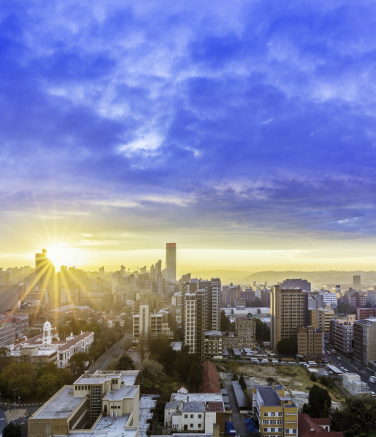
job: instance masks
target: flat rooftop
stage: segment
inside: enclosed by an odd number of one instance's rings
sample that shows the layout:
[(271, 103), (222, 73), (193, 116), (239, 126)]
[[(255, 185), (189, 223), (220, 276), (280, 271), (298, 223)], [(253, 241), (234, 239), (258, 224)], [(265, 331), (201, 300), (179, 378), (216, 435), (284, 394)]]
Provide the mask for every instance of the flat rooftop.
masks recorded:
[[(137, 433), (137, 427), (130, 427), (132, 428), (128, 428), (120, 430), (111, 430), (111, 429), (103, 431), (98, 431), (82, 430), (78, 432), (70, 433), (69, 432), (68, 437), (124, 437), (136, 437)], [(63, 437), (61, 436), (54, 436), (57, 437)]]
[(124, 414), (126, 415), (115, 417), (108, 416), (104, 417), (102, 416), (95, 426), (93, 430), (94, 431), (107, 431), (116, 432), (118, 433), (124, 430), (128, 421), (130, 416), (129, 414)]
[(150, 421), (153, 417), (153, 413), (154, 414), (152, 410), (156, 408), (157, 400), (160, 395), (142, 395), (140, 399), (139, 406), (139, 437), (146, 437), (150, 426)]
[(72, 412), (82, 400), (85, 397), (74, 397), (74, 386), (65, 386), (57, 395), (53, 400), (46, 403), (33, 415), (33, 419), (47, 419), (51, 418), (58, 419), (64, 419), (69, 417)]
[(189, 393), (185, 394), (181, 393), (172, 393), (171, 396), (170, 401), (179, 401), (188, 402), (188, 398), (189, 398), (189, 402), (221, 402), (223, 401), (222, 394), (220, 393)]
[(138, 386), (122, 386), (118, 389), (115, 389), (108, 392), (107, 393), (103, 399), (104, 400), (120, 401), (124, 398), (133, 398), (138, 388)]

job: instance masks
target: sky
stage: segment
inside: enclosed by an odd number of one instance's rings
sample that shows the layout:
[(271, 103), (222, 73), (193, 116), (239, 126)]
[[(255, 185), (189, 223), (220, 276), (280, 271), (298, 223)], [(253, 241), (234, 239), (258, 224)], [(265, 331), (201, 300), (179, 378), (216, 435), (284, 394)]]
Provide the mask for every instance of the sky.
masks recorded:
[(376, 201), (376, 80), (376, 3), (371, 1), (240, 0), (226, 1), (127, 1), (67, 0), (50, 2), (17, 0), (0, 5), (0, 266), (34, 265), (34, 253), (46, 247), (56, 264), (106, 266), (123, 264), (132, 268), (164, 259), (165, 242), (177, 242), (181, 273), (190, 268), (236, 268), (252, 272), (261, 269), (374, 269)]

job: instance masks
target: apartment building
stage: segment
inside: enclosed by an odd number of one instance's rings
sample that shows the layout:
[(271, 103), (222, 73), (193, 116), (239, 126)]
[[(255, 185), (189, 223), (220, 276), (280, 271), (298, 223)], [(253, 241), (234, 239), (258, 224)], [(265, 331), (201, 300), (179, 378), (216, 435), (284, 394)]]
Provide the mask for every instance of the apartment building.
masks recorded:
[(139, 371), (115, 371), (103, 372), (98, 371), (93, 374), (86, 372), (71, 385), (65, 386), (60, 390), (29, 418), (28, 425), (28, 437), (35, 437), (55, 435), (71, 437), (79, 435), (79, 431), (92, 435), (103, 433), (107, 435), (121, 435), (125, 432), (128, 437), (138, 437), (140, 387), (136, 384), (136, 380), (139, 384)]
[(0, 347), (4, 347), (10, 345), (16, 341), (16, 325), (12, 323), (8, 322), (1, 322), (0, 325)]
[(355, 320), (355, 315), (347, 315), (347, 317), (345, 318), (332, 319), (330, 322), (331, 329), (330, 330), (330, 340), (334, 347), (339, 351), (348, 357), (351, 357), (353, 352), (353, 327)]
[(322, 298), (324, 304), (329, 305), (333, 308), (336, 308), (338, 305), (338, 294), (334, 292), (332, 293), (327, 292), (323, 292), (319, 295), (323, 297)]
[(161, 310), (158, 312), (150, 312), (150, 305), (140, 305), (140, 309), (138, 314), (133, 315), (133, 339), (138, 340), (141, 338), (146, 339), (150, 337), (155, 337), (161, 335), (167, 336), (172, 338), (172, 334), (170, 329), (169, 318), (169, 312), (166, 310)]
[(333, 309), (329, 308), (321, 308), (315, 309), (309, 308), (308, 313), (308, 325), (316, 329), (320, 329), (322, 332), (326, 333), (330, 332), (330, 320), (335, 318), (335, 313)]
[(291, 398), (285, 391), (284, 387), (273, 383), (271, 386), (255, 385), (252, 390), (252, 413), (258, 420), (260, 427), (260, 434), (263, 436), (280, 437), (289, 436), (298, 437), (298, 408)]
[(271, 315), (271, 348), (275, 349), (280, 340), (285, 339), (292, 338), (296, 339), (297, 335), (297, 328), (303, 326), (307, 326), (308, 322), (308, 293), (304, 292), (300, 289), (285, 289), (281, 288), (281, 285), (275, 285), (271, 293), (271, 305), (270, 309)]
[(297, 345), (298, 355), (315, 355), (320, 356), (323, 354), (324, 340), (324, 333), (320, 329), (316, 329), (311, 326), (306, 327), (297, 327)]
[(360, 364), (363, 364), (364, 366), (368, 366), (370, 361), (376, 360), (376, 318), (368, 318), (370, 319), (359, 320), (354, 322), (353, 329), (353, 338), (354, 342), (353, 355), (354, 360)]
[(344, 389), (348, 391), (352, 396), (360, 395), (369, 394), (369, 391), (367, 383), (363, 382), (358, 374), (354, 373), (344, 373), (343, 376), (343, 385)]
[(190, 352), (199, 354), (203, 360), (205, 357), (205, 337), (206, 333), (216, 331), (220, 333), (220, 307), (221, 285), (220, 280), (216, 278), (209, 281), (199, 281), (197, 285), (191, 288), (196, 290), (193, 292), (190, 291), (190, 284), (183, 283), (184, 304), (183, 317), (185, 342), (190, 348)]
[(371, 318), (376, 317), (376, 308), (357, 308), (356, 311), (356, 318), (357, 320), (361, 320)]
[(212, 330), (214, 331), (209, 331), (205, 332), (204, 337), (205, 337), (204, 342), (204, 359), (217, 356), (222, 356), (222, 334), (220, 331), (216, 331)]

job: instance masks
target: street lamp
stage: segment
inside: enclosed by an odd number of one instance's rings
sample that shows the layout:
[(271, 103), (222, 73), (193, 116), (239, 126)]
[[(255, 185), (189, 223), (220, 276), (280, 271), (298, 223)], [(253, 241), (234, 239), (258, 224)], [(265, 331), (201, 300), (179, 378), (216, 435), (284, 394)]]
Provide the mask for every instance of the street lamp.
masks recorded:
[(14, 392), (14, 404), (16, 404), (16, 392), (18, 389), (17, 387), (16, 389), (12, 389)]

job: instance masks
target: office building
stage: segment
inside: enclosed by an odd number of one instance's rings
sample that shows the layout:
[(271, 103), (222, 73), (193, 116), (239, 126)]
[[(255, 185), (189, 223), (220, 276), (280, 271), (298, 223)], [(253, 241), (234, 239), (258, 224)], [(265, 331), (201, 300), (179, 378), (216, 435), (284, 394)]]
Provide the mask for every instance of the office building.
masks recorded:
[(335, 293), (323, 292), (318, 295), (322, 297), (323, 305), (329, 305), (333, 308), (337, 308), (338, 304), (338, 295)]
[(353, 353), (353, 357), (356, 362), (365, 366), (368, 366), (370, 361), (376, 360), (376, 318), (369, 318), (371, 319), (358, 320), (354, 322), (353, 329), (353, 338), (354, 342)]
[(148, 304), (144, 305), (140, 305), (139, 310), (139, 314), (133, 315), (133, 340), (147, 339), (150, 337), (155, 337), (161, 335), (169, 337), (172, 337), (169, 320), (170, 316), (168, 310), (161, 310), (157, 312), (153, 311)]
[(280, 340), (285, 339), (292, 338), (296, 339), (297, 335), (297, 328), (303, 326), (307, 326), (308, 322), (308, 294), (299, 289), (285, 289), (281, 288), (281, 285), (275, 285), (271, 293), (271, 304), (270, 308), (271, 316), (271, 320), (270, 324), (271, 330), (271, 348), (275, 349)]
[(71, 437), (81, 435), (102, 435), (106, 436), (125, 435), (129, 437), (138, 437), (140, 392), (139, 381), (139, 371), (98, 371), (93, 374), (86, 372), (71, 385), (65, 386), (61, 389), (37, 410), (28, 420), (28, 437), (34, 437), (49, 436), (53, 435)]
[(365, 293), (357, 292), (359, 291), (349, 290), (350, 291), (346, 292), (345, 298), (345, 302), (357, 308), (360, 307), (365, 306), (367, 301), (367, 297)]
[(354, 288), (362, 286), (361, 285), (361, 275), (354, 275), (353, 278), (353, 286)]
[(323, 333), (320, 329), (316, 329), (311, 326), (306, 327), (297, 327), (297, 347), (298, 355), (311, 355), (322, 356), (323, 354), (324, 342)]
[(252, 399), (252, 414), (258, 420), (259, 426), (259, 431), (262, 436), (269, 436), (282, 437), (289, 436), (298, 437), (298, 408), (282, 385), (273, 384), (270, 386), (255, 385), (252, 390), (253, 394)]
[(261, 292), (261, 307), (270, 307), (270, 291), (266, 289), (262, 289)]
[(353, 327), (355, 320), (355, 315), (347, 315), (347, 318), (342, 318), (332, 319), (330, 322), (331, 329), (330, 332), (330, 340), (334, 347), (343, 354), (348, 357), (351, 357), (353, 352)]
[[(246, 306), (251, 307), (256, 297), (256, 292), (250, 287), (248, 288), (244, 288), (243, 292), (240, 294), (241, 298), (241, 299), (245, 299), (246, 302), (244, 306)], [(234, 305), (237, 306), (239, 305)]]
[(16, 325), (12, 323), (8, 322), (1, 322), (0, 325), (0, 347), (4, 347), (8, 346), (12, 344), (16, 341)]
[(296, 288), (301, 289), (304, 291), (311, 291), (311, 283), (304, 279), (287, 279), (281, 283), (281, 288), (284, 289), (291, 289)]
[(241, 298), (241, 287), (239, 286), (231, 286), (228, 291), (228, 305), (232, 306), (230, 307), (235, 307), (236, 300)]
[(166, 243), (166, 269), (172, 272), (172, 273), (168, 275), (171, 280), (170, 282), (176, 283), (176, 243)]
[(357, 308), (356, 311), (356, 319), (359, 320), (371, 318), (376, 317), (376, 308)]

